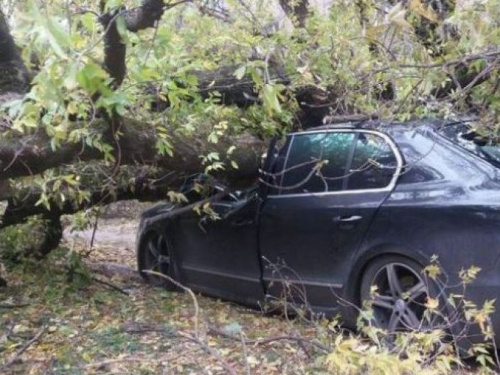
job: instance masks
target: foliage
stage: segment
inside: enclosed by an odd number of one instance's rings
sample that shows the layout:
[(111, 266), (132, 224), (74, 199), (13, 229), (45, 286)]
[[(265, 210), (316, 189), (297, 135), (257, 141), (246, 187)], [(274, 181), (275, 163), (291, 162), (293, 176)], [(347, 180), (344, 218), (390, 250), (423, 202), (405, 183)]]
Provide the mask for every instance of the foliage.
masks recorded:
[(7, 263), (15, 262), (29, 255), (36, 250), (39, 243), (43, 240), (44, 234), (44, 220), (38, 217), (33, 217), (24, 225), (20, 225), (9, 227), (0, 232), (0, 264), (2, 260)]

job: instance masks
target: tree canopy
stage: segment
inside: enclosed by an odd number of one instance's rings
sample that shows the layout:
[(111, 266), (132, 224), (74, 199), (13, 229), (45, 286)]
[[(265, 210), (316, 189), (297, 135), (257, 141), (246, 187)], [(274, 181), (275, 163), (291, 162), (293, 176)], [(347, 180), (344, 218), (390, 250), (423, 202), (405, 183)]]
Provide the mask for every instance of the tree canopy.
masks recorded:
[(268, 138), (292, 129), (306, 128), (330, 121), (373, 119), (397, 121), (428, 117), (461, 118), (474, 115), (482, 125), (481, 131), (497, 137), (499, 112), (500, 9), (496, 0), (347, 0), (333, 1), (291, 0), (268, 1), (230, 0), (86, 0), (82, 1), (54, 0), (0, 1), (0, 200), (8, 202), (0, 228), (19, 223), (33, 215), (42, 215), (60, 229), (59, 215), (122, 199), (181, 199), (175, 191), (189, 175), (204, 172), (233, 185), (246, 185), (257, 179), (259, 160)]

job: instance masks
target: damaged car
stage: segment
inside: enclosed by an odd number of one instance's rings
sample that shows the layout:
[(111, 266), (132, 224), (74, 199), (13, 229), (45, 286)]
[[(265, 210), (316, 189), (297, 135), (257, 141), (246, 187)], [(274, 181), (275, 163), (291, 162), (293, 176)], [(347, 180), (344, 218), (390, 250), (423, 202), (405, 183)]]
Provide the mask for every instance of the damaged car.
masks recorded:
[[(373, 306), (373, 323), (391, 332), (422, 327), (427, 302), (436, 292), (436, 285), (431, 285), (424, 271), (429, 264), (438, 262), (448, 285), (461, 285), (459, 274), (472, 265), (482, 269), (467, 289), (467, 298), (478, 304), (500, 297), (500, 149), (492, 140), (475, 133), (470, 123), (439, 120), (422, 120), (411, 123), (387, 123), (374, 121), (329, 125), (288, 134), (281, 146), (277, 140), (271, 142), (258, 184), (245, 191), (225, 191), (224, 186), (214, 186), (212, 195), (220, 195), (209, 204), (218, 219), (213, 220), (199, 214), (188, 205), (183, 208), (169, 204), (159, 205), (143, 213), (137, 240), (138, 268), (142, 276), (149, 282), (176, 289), (174, 281), (207, 295), (252, 306), (261, 306), (269, 300), (285, 300), (331, 317), (339, 312), (347, 326), (355, 326), (358, 309), (367, 301)], [(500, 329), (500, 314), (491, 317), (494, 330)], [(163, 273), (167, 278), (158, 277), (147, 270)], [(437, 294), (451, 293), (444, 286)]]

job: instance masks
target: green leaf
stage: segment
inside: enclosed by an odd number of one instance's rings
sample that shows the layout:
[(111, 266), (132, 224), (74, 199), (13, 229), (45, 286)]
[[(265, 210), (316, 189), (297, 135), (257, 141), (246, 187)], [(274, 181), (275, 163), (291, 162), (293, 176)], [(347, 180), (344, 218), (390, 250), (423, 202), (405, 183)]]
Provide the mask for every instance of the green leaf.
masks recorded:
[(81, 87), (87, 91), (91, 95), (99, 91), (103, 87), (104, 83), (109, 77), (107, 73), (98, 65), (92, 62), (89, 62), (77, 73), (76, 78)]
[(245, 76), (246, 72), (246, 65), (242, 65), (234, 72), (234, 76), (239, 80), (240, 80)]
[(118, 33), (119, 33), (122, 38), (123, 42), (128, 42), (128, 32), (126, 24), (124, 17), (120, 16), (118, 16), (116, 20), (116, 24)]
[(270, 114), (274, 112), (281, 113), (282, 110), (278, 95), (279, 93), (276, 85), (269, 84), (265, 84), (262, 91), (262, 98), (264, 102), (264, 105), (267, 109)]
[(80, 19), (81, 23), (84, 27), (86, 29), (90, 32), (93, 33), (97, 30), (97, 25), (96, 20), (94, 15), (90, 13), (86, 13), (82, 15)]
[(59, 57), (63, 58), (67, 57), (67, 53), (65, 51), (71, 44), (70, 36), (68, 31), (64, 30), (56, 19), (52, 17), (47, 17), (43, 23), (46, 29), (49, 43), (54, 51)]
[(107, 11), (115, 9), (124, 5), (124, 1), (122, 0), (107, 0), (105, 6), (105, 10)]

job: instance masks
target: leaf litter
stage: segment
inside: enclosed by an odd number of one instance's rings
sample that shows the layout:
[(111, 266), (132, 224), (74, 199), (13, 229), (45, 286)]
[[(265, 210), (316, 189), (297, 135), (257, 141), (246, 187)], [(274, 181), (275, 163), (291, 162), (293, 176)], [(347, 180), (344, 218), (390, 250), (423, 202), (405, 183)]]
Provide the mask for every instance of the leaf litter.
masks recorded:
[[(137, 222), (111, 219), (105, 222), (97, 232), (94, 248), (89, 252), (90, 232), (66, 233), (65, 245), (44, 260), (11, 267), (8, 271), (9, 286), (0, 290), (0, 372), (11, 374), (284, 374), (319, 373), (314, 360), (323, 354), (317, 347), (292, 340), (298, 336), (314, 342), (320, 326), (308, 324), (305, 320), (268, 316), (259, 311), (196, 294), (200, 310), (199, 321), (195, 322), (194, 305), (188, 293), (169, 292), (146, 285), (136, 275), (134, 244), (131, 239), (135, 236)], [(87, 255), (81, 268), (70, 274), (66, 266), (68, 250)], [(195, 332), (195, 323), (200, 325), (199, 331)], [(124, 290), (128, 295), (121, 293), (116, 289)]]

